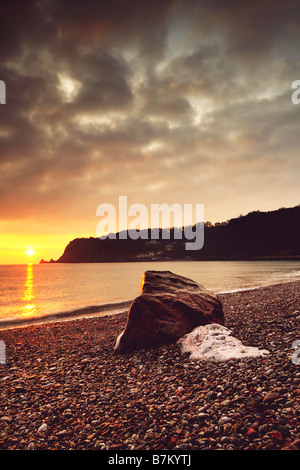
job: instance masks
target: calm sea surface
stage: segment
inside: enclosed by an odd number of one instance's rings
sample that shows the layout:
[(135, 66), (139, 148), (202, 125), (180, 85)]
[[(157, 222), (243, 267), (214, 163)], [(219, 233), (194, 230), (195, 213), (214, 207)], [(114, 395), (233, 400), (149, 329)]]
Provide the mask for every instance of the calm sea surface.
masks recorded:
[(81, 264), (7, 265), (0, 266), (0, 320), (15, 320), (26, 321), (34, 317), (42, 317), (51, 314), (59, 315), (66, 311), (69, 315), (76, 316), (94, 310), (99, 310), (99, 305), (104, 312), (126, 310), (124, 302), (134, 299), (139, 293), (140, 284), (142, 275), (145, 270), (169, 270), (181, 275), (191, 278), (214, 292), (222, 292), (247, 289), (283, 282), (300, 280), (300, 261), (272, 261), (236, 262), (226, 261), (194, 262), (160, 262)]

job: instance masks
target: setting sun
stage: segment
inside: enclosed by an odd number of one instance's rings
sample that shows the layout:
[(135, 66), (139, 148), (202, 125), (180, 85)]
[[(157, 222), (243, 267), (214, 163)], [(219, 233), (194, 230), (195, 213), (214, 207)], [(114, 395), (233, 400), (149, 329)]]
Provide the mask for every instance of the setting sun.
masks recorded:
[(32, 256), (35, 254), (35, 251), (31, 248), (30, 247), (27, 251), (27, 255), (31, 257)]

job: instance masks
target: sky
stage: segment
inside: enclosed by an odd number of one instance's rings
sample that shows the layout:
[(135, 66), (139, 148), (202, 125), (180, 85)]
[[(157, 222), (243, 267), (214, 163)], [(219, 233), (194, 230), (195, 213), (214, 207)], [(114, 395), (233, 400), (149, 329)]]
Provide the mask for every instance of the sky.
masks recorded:
[[(299, 178), (300, 106), (292, 103), (292, 82), (300, 78), (300, 2), (269, 0), (245, 2), (238, 0), (142, 0), (81, 1), (77, 0), (9, 0), (0, 3), (0, 79), (6, 84), (6, 104), (0, 104), (0, 265), (59, 258), (70, 239), (97, 235), (97, 206), (111, 203), (118, 209), (119, 196), (127, 196), (129, 205), (138, 203), (150, 208), (150, 204), (204, 204), (205, 221), (221, 222), (255, 210), (267, 211), (298, 205), (300, 201)], [(30, 258), (27, 253), (30, 246), (34, 253)]]

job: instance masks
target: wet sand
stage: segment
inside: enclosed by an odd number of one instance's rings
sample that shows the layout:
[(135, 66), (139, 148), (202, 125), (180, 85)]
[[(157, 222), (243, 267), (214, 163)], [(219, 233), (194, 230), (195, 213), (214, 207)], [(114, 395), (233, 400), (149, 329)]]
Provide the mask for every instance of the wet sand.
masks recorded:
[(187, 355), (182, 355), (178, 345), (172, 344), (124, 355), (114, 355), (113, 348), (117, 337), (126, 325), (127, 313), (29, 326), (0, 331), (0, 339), (6, 344), (6, 364), (0, 364), (1, 406), (0, 449), (59, 450), (75, 449), (174, 450), (211, 450), (228, 449), (239, 450), (300, 449), (300, 354), (291, 345), (300, 338), (300, 281), (252, 290), (219, 295), (224, 307), (226, 325), (244, 344), (270, 350), (269, 356), (227, 361), (220, 363), (191, 361)]

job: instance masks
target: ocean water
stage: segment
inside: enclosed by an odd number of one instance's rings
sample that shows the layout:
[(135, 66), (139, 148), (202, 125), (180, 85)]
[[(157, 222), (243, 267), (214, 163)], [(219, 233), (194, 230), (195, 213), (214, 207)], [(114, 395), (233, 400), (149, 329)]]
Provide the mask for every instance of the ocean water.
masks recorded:
[(213, 292), (217, 293), (255, 288), (278, 283), (300, 280), (300, 261), (244, 261), (174, 262), (165, 262), (109, 263), (76, 264), (6, 265), (0, 266), (0, 327), (17, 323), (25, 323), (37, 318), (44, 320), (76, 317), (98, 312), (112, 313), (127, 309), (133, 299), (139, 294), (142, 275), (145, 270), (169, 270), (177, 274), (191, 278)]

